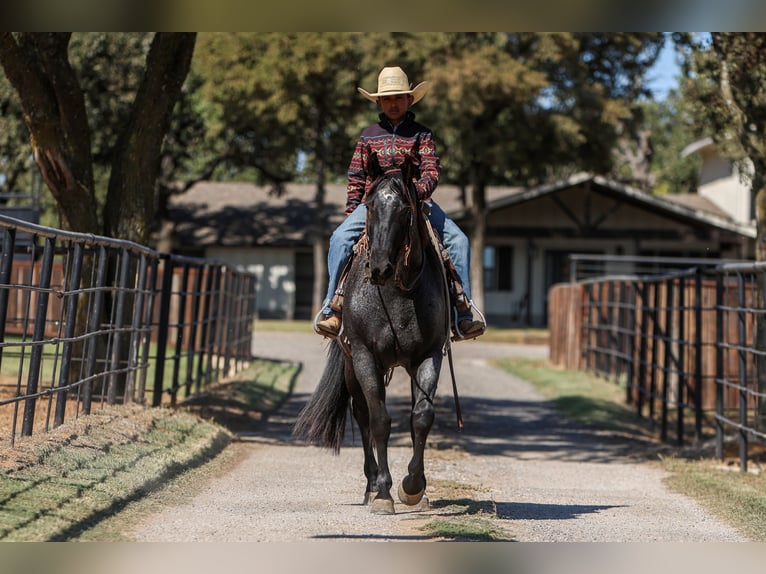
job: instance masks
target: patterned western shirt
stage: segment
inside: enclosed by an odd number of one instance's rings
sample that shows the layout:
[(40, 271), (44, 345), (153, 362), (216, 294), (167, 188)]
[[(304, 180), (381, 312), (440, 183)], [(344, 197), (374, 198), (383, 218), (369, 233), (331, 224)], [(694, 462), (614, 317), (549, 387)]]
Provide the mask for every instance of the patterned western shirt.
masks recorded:
[(362, 201), (372, 182), (367, 172), (368, 159), (372, 152), (376, 152), (381, 166), (384, 170), (391, 167), (401, 165), (407, 153), (412, 153), (419, 166), (419, 173), (416, 184), (420, 197), (425, 200), (430, 198), (438, 183), (441, 169), (431, 129), (415, 121), (414, 113), (408, 111), (404, 119), (397, 126), (393, 126), (386, 116), (381, 113), (379, 122), (365, 129), (360, 136), (353, 154), (348, 171), (347, 201), (345, 213), (350, 215)]

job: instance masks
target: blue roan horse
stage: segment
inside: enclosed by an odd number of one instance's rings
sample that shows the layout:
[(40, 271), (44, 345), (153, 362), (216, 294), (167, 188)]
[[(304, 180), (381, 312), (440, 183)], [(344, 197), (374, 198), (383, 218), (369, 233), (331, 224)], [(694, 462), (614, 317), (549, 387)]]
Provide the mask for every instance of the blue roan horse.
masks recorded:
[(327, 365), (315, 391), (296, 422), (295, 435), (339, 452), (343, 440), (349, 404), (359, 426), (364, 452), (364, 470), (367, 482), (364, 500), (376, 514), (393, 514), (392, 483), (388, 460), (391, 419), (386, 407), (386, 389), (392, 368), (402, 366), (411, 377), (412, 408), (410, 420), (413, 454), (398, 492), (399, 500), (408, 505), (417, 505), (425, 494), (424, 449), (434, 418), (433, 402), (441, 369), (443, 354), (449, 336), (448, 293), (441, 260), (429, 240), (422, 211), (423, 207), (413, 183), (415, 167), (409, 156), (400, 169), (384, 173), (373, 156), (369, 171), (374, 181), (365, 200), (367, 210), (366, 245), (354, 259), (345, 282), (345, 298), (342, 314), (344, 330), (329, 346)]

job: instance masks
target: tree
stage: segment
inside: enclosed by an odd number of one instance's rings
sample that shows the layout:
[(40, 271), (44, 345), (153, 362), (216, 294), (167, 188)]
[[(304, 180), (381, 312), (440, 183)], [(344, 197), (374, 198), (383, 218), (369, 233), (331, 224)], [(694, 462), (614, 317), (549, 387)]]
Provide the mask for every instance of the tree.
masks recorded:
[(766, 44), (766, 35), (759, 33), (712, 33), (709, 40), (686, 36), (682, 39), (687, 47), (688, 55), (684, 67), (684, 92), (693, 107), (693, 112), (705, 135), (712, 137), (721, 153), (740, 164), (740, 173), (750, 179), (754, 200), (757, 231), (755, 251), (757, 261), (766, 261)]
[(144, 244), (148, 242), (155, 206), (155, 186), (159, 170), (160, 149), (190, 64), (196, 38), (194, 33), (158, 33), (153, 36), (146, 58), (146, 65), (131, 105), (128, 121), (122, 125), (110, 154), (110, 181), (102, 228), (96, 208), (98, 204), (94, 180), (93, 132), (88, 122), (88, 111), (82, 85), (68, 55), (72, 33), (5, 33), (0, 34), (0, 60), (7, 78), (18, 94), (30, 138), (32, 154), (44, 181), (57, 203), (61, 227), (69, 230), (107, 235)]
[[(766, 35), (759, 33), (712, 33), (709, 46), (694, 38), (685, 37), (686, 45), (692, 48), (691, 57), (687, 59), (685, 89), (688, 96), (696, 105), (697, 116), (723, 154), (738, 162), (743, 167), (739, 171), (750, 179), (754, 200), (757, 231), (755, 249), (756, 259), (760, 262), (766, 261)], [(766, 393), (766, 358), (759, 356), (755, 362), (759, 393)], [(766, 347), (766, 321), (760, 316), (756, 326), (756, 345), (760, 348)], [(758, 399), (758, 428), (766, 428), (766, 400)], [(762, 306), (766, 296), (766, 282), (761, 274), (757, 274), (759, 297)]]
[(652, 147), (651, 165), (653, 185), (652, 192), (659, 195), (695, 192), (698, 186), (701, 161), (699, 154), (692, 154), (685, 157), (681, 155), (684, 148), (700, 136), (695, 125), (694, 119), (689, 112), (687, 104), (677, 91), (673, 91), (662, 102), (648, 101), (642, 104), (644, 116)]
[[(107, 122), (98, 133), (102, 143), (111, 139), (108, 127), (114, 128), (114, 139), (109, 146), (100, 145), (95, 155), (93, 150), (94, 132), (91, 128), (83, 84), (93, 77), (91, 69), (80, 70), (79, 76), (70, 60), (71, 33), (6, 33), (0, 33), (0, 62), (19, 99), (29, 134), (32, 154), (43, 179), (57, 204), (61, 227), (67, 230), (104, 235), (143, 244), (148, 244), (156, 206), (155, 189), (160, 167), (160, 149), (170, 123), (170, 117), (189, 69), (196, 38), (195, 34), (158, 33), (153, 36), (146, 55), (145, 67), (138, 82), (124, 121)], [(100, 223), (94, 173), (95, 159), (109, 157), (109, 180), (102, 227)], [(78, 300), (77, 329), (85, 329), (86, 298)], [(86, 277), (93, 260), (88, 256), (83, 263)], [(119, 352), (126, 354), (128, 341), (125, 337)], [(130, 303), (123, 308), (126, 317), (131, 314)], [(106, 106), (94, 110), (112, 109)]]
[[(317, 311), (325, 295), (327, 239), (330, 233), (325, 202), (325, 185), (329, 177), (345, 172), (353, 149), (349, 128), (365, 101), (355, 95), (359, 77), (360, 52), (355, 43), (359, 35), (332, 33), (252, 33), (248, 34), (214, 34), (201, 36), (202, 49), (194, 67), (205, 80), (201, 91), (203, 98), (212, 105), (208, 111), (215, 124), (216, 139), (223, 142), (227, 163), (240, 169), (255, 168), (261, 180), (272, 183), (276, 193), (281, 193), (283, 183), (309, 175), (316, 186), (314, 227), (310, 230), (314, 252), (314, 275), (313, 306)], [(306, 165), (302, 168), (298, 158)]]
[(451, 180), (466, 189), (471, 218), (472, 270), (472, 293), (478, 305), (482, 306), (483, 280), (482, 266), (486, 213), (486, 187), (491, 184), (529, 185), (583, 170), (609, 175), (614, 167), (614, 151), (621, 137), (635, 129), (639, 118), (635, 102), (647, 92), (642, 83), (643, 76), (659, 55), (664, 39), (661, 34), (628, 34), (451, 33), (438, 35), (394, 36), (389, 44), (396, 46), (406, 39), (415, 49), (410, 53), (422, 59), (423, 77), (432, 81), (431, 97), (426, 115), (441, 145), (440, 153), (446, 158), (444, 180)]

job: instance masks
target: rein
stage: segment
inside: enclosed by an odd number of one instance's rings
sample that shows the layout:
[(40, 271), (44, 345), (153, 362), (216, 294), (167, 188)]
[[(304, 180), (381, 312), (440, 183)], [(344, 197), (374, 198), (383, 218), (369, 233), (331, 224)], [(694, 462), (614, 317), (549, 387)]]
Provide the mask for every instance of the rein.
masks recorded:
[[(439, 243), (434, 231), (416, 198), (416, 194), (407, 187), (408, 181), (402, 180), (406, 190), (405, 197), (411, 209), (411, 222), (407, 232), (407, 240), (397, 260), (397, 268), (394, 278), (394, 283), (402, 292), (409, 293), (416, 288), (423, 274), (428, 256), (426, 249), (429, 244), (437, 251)], [(462, 431), (463, 425), (462, 414), (455, 375), (449, 332), (450, 318), (449, 308), (450, 304), (449, 283), (445, 266), (440, 264), (442, 275), (446, 308), (446, 321), (447, 329), (444, 353), (448, 356), (456, 413), (458, 431)], [(408, 267), (411, 254), (413, 250), (413, 226), (420, 235), (421, 243), (421, 263), (417, 273), (407, 285), (402, 282), (400, 270)], [(369, 265), (370, 254), (368, 237), (365, 231), (359, 243), (360, 250), (365, 253), (365, 277), (368, 281), (371, 276)], [(400, 347), (397, 335), (389, 316), (389, 321), (395, 340), (396, 346)], [(387, 387), (392, 375), (394, 366), (385, 375), (385, 384)], [(375, 189), (383, 174), (373, 181), (371, 189)], [(384, 175), (399, 170), (392, 169), (387, 171)], [(416, 217), (420, 218), (415, 222)]]

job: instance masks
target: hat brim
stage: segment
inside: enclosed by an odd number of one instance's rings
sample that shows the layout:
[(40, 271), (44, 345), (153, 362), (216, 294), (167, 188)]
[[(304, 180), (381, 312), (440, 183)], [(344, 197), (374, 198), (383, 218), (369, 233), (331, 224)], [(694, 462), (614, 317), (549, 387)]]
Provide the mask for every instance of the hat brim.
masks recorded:
[(409, 94), (413, 96), (413, 101), (411, 105), (413, 105), (423, 98), (430, 87), (427, 81), (424, 81), (419, 84), (410, 90), (400, 91), (392, 91), (371, 93), (360, 87), (357, 88), (360, 93), (366, 98), (371, 101), (377, 103), (377, 98), (385, 96), (391, 96), (403, 94)]

